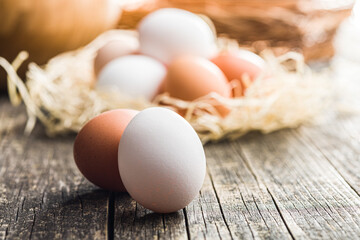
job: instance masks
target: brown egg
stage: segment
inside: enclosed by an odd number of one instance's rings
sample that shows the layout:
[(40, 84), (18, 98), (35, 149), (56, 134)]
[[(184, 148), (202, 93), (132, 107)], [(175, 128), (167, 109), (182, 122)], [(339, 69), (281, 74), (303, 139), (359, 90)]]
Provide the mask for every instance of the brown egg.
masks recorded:
[(250, 86), (253, 81), (263, 73), (266, 64), (264, 60), (259, 56), (249, 51), (243, 50), (239, 50), (234, 52), (222, 52), (211, 61), (216, 64), (224, 73), (229, 81), (234, 81), (238, 80), (238, 84), (234, 90), (234, 96), (242, 96), (247, 88)]
[(113, 40), (104, 45), (103, 47), (99, 49), (97, 54), (94, 60), (94, 70), (96, 75), (98, 75), (104, 66), (111, 61), (117, 58), (122, 56), (136, 53), (138, 49), (138, 43), (136, 42), (131, 42), (122, 40), (118, 39), (120, 40)]
[[(207, 59), (200, 57), (187, 55), (178, 58), (171, 62), (168, 68), (168, 71), (164, 86), (164, 90), (170, 94), (170, 96), (184, 100), (191, 101), (204, 96), (212, 92), (214, 92), (224, 97), (231, 97), (231, 89), (226, 77), (222, 71), (213, 63)], [(219, 105), (216, 108), (222, 116), (226, 116), (229, 111), (226, 107)]]
[(76, 138), (74, 144), (74, 159), (80, 171), (89, 181), (98, 186), (107, 190), (116, 191), (126, 191), (121, 179), (118, 168), (118, 146), (122, 135), (126, 127), (131, 120), (138, 112), (138, 111), (126, 109), (119, 109), (103, 113), (92, 119), (81, 129)]

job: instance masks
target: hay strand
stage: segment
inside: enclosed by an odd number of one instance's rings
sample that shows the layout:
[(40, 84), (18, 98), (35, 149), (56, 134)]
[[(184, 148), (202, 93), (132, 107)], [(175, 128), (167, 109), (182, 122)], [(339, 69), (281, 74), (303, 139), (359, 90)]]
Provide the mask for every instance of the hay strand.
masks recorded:
[[(117, 108), (131, 108), (141, 110), (148, 107), (160, 105), (173, 109), (179, 109), (185, 112), (184, 117), (195, 129), (203, 142), (227, 139), (235, 139), (250, 131), (256, 130), (267, 133), (283, 128), (296, 127), (303, 123), (313, 120), (328, 105), (331, 88), (326, 75), (313, 73), (304, 63), (302, 55), (291, 52), (277, 58), (270, 52), (264, 52), (263, 56), (268, 65), (272, 75), (270, 79), (261, 77), (248, 87), (243, 97), (228, 99), (213, 93), (191, 102), (173, 98), (165, 93), (156, 97), (153, 102), (149, 102), (144, 99), (135, 99), (119, 91), (102, 92), (94, 88), (93, 60), (98, 49), (109, 41), (120, 36), (125, 41), (137, 41), (137, 36), (134, 31), (118, 30), (112, 30), (101, 35), (91, 43), (83, 48), (76, 51), (64, 53), (53, 58), (46, 65), (41, 67), (32, 62), (29, 66), (26, 84), (19, 78), (16, 71), (22, 61), (26, 60), (26, 53), (20, 53), (19, 57), (11, 65), (4, 58), (0, 58), (0, 66), (4, 68), (8, 74), (10, 100), (16, 105), (21, 97), (25, 104), (29, 118), (25, 132), (30, 133), (34, 126), (37, 118), (44, 126), (48, 135), (53, 136), (70, 132), (78, 132), (87, 121), (102, 112)], [(226, 39), (219, 39), (219, 49), (235, 49), (239, 47), (233, 41)], [(229, 108), (230, 112), (225, 118), (221, 117), (211, 101)]]

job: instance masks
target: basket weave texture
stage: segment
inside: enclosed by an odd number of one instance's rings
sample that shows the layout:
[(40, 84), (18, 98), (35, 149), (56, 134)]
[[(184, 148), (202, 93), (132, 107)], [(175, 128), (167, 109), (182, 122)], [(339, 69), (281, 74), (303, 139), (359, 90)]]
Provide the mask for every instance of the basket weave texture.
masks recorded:
[(119, 24), (120, 28), (135, 28), (140, 19), (150, 12), (158, 8), (167, 7), (173, 7), (182, 8), (193, 12), (207, 15), (214, 23), (218, 33), (237, 40), (243, 46), (250, 47), (254, 51), (258, 53), (271, 46), (276, 54), (282, 54), (290, 50), (303, 53), (306, 61), (315, 60), (326, 60), (333, 56), (334, 52), (332, 41), (337, 29), (342, 21), (351, 14), (352, 1), (334, 1), (314, 0), (148, 0), (141, 7), (129, 10), (124, 12)]

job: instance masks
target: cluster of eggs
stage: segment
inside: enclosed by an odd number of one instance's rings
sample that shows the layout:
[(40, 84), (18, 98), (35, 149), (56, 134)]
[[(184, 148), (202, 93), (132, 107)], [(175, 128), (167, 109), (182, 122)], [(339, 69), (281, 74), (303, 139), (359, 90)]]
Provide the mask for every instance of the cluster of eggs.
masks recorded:
[(188, 205), (198, 194), (204, 181), (206, 170), (206, 159), (202, 144), (196, 132), (186, 120), (174, 111), (159, 107), (152, 107), (140, 112), (128, 109), (118, 109), (103, 113), (89, 121), (79, 132), (74, 143), (74, 159), (81, 173), (92, 183), (106, 190), (123, 192), (127, 191), (133, 199), (143, 206), (156, 212), (163, 213), (173, 212), (181, 209)]
[[(251, 83), (255, 79), (263, 73), (265, 68), (265, 62), (261, 57), (249, 51), (244, 50), (228, 51), (219, 51), (215, 34), (209, 25), (199, 16), (184, 10), (171, 8), (164, 8), (156, 11), (146, 16), (140, 23), (138, 27), (139, 43), (124, 43), (124, 41), (112, 41), (99, 50), (95, 62), (95, 72), (97, 76), (97, 88), (116, 88), (134, 98), (141, 97), (151, 101), (158, 94), (166, 92), (172, 97), (188, 101), (192, 101), (213, 92), (227, 98), (243, 96), (245, 90)], [(236, 84), (229, 83), (237, 80)], [(222, 108), (217, 108), (220, 113)]]
[[(74, 159), (80, 171), (89, 181), (102, 188), (113, 191), (127, 191), (138, 203), (151, 210), (162, 213), (173, 212), (183, 208), (193, 200), (201, 188), (205, 177), (206, 161), (203, 147), (195, 131), (187, 121), (178, 114), (165, 108), (156, 107), (146, 109), (140, 112), (128, 109), (118, 109), (103, 113), (89, 121), (79, 132), (74, 142)], [(97, 88), (115, 88), (135, 98), (140, 97), (151, 100), (160, 92), (167, 92), (170, 96), (184, 100), (191, 101), (213, 92), (227, 98), (241, 96), (248, 85), (262, 73), (266, 63), (256, 54), (243, 50), (232, 52), (218, 52), (215, 35), (209, 25), (199, 16), (180, 9), (161, 9), (145, 17), (138, 27), (139, 42), (111, 41), (100, 49), (95, 60), (94, 66), (97, 77)], [(217, 109), (221, 115), (225, 115), (227, 111), (219, 105)], [(230, 82), (238, 80), (239, 84), (234, 88)]]

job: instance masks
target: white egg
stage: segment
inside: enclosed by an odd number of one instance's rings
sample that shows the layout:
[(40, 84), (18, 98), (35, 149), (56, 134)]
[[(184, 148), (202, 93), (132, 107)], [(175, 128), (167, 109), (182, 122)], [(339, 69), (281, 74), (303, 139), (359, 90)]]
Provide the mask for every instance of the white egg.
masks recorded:
[(166, 74), (166, 68), (163, 64), (156, 60), (147, 56), (137, 55), (128, 55), (117, 58), (111, 61), (100, 71), (96, 87), (99, 89), (112, 89), (116, 88), (123, 93), (135, 98), (140, 98), (142, 97), (151, 100), (156, 95), (163, 80)]
[(165, 8), (156, 11), (146, 16), (141, 22), (138, 27), (140, 44), (140, 51), (144, 54), (151, 56), (165, 63), (168, 63), (177, 56), (185, 54), (191, 54), (207, 58), (211, 58), (217, 53), (216, 38), (209, 25), (200, 17), (190, 12), (184, 10), (172, 8)]
[(158, 107), (146, 109), (137, 114), (131, 121), (126, 128), (119, 143), (118, 156), (118, 164), (121, 177), (125, 187), (133, 199), (145, 207), (156, 212), (163, 213), (173, 212), (181, 209), (188, 205), (197, 195), (202, 186), (205, 177), (206, 167), (206, 160), (202, 144), (196, 132), (186, 120), (176, 113), (170, 110)]

